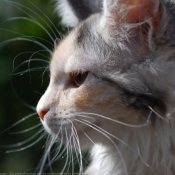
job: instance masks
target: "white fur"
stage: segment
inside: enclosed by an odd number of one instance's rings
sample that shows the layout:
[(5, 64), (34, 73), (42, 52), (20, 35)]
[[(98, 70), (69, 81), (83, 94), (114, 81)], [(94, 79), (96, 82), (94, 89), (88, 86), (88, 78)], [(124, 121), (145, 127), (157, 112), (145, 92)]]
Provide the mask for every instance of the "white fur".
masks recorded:
[[(91, 151), (91, 155), (92, 161), (90, 165), (85, 172), (85, 174), (90, 175), (90, 174), (97, 175), (108, 175), (110, 171), (114, 168), (115, 170), (115, 174), (118, 174), (119, 172), (118, 166), (115, 165), (115, 160), (116, 152), (113, 152), (109, 153), (109, 152), (108, 148), (103, 145), (99, 144), (95, 144), (92, 149)], [(111, 153), (112, 153), (113, 156), (111, 156)], [(113, 167), (117, 167), (115, 168)]]
[(68, 0), (58, 0), (58, 2), (56, 8), (59, 14), (62, 18), (62, 23), (67, 26), (74, 27), (79, 23), (79, 21), (77, 17), (75, 15), (73, 11), (69, 5), (67, 1)]

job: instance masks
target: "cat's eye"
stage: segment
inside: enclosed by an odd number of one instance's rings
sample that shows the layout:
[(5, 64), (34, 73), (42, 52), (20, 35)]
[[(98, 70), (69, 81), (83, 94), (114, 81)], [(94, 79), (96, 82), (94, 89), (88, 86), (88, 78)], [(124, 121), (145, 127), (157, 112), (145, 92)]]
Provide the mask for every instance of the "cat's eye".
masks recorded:
[(75, 86), (79, 87), (83, 84), (87, 77), (88, 73), (89, 72), (87, 72), (74, 71), (70, 73), (70, 75)]

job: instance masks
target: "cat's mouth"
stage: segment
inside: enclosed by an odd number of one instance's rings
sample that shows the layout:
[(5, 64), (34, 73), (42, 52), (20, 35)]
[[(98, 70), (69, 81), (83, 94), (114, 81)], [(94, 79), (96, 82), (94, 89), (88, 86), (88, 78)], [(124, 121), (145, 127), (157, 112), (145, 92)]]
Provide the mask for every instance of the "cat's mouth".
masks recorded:
[(70, 118), (63, 117), (59, 117), (56, 115), (46, 115), (45, 118), (43, 125), (44, 124), (46, 130), (52, 135), (56, 136), (60, 138), (61, 137), (68, 137), (72, 135), (72, 134), (75, 135), (80, 136), (83, 134), (85, 134), (91, 131), (91, 130), (94, 131), (100, 130), (99, 129), (101, 125), (99, 121), (95, 120), (86, 119), (86, 120), (76, 116), (74, 116)]

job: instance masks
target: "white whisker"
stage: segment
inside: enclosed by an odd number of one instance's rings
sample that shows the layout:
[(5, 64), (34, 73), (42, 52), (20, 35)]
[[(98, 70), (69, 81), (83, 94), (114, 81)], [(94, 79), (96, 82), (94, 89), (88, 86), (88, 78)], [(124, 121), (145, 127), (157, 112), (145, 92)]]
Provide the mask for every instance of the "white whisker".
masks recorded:
[(68, 163), (69, 155), (68, 157), (69, 153), (68, 151), (69, 149), (68, 150), (69, 142), (71, 141), (68, 140), (67, 131), (65, 127), (66, 139), (66, 144), (67, 142), (66, 147), (66, 161), (63, 168), (62, 169), (61, 173), (59, 174), (63, 174), (65, 169), (66, 169), (66, 167)]
[(100, 117), (104, 119), (106, 119), (113, 122), (126, 126), (134, 128), (140, 128), (148, 126), (150, 123), (149, 121), (145, 121), (147, 122), (139, 125), (134, 125), (125, 123), (118, 120), (107, 117), (106, 116), (94, 113), (89, 113), (83, 112), (81, 113), (76, 113), (76, 115), (81, 115), (82, 114), (87, 115), (91, 115)]
[(28, 132), (42, 125), (40, 122), (39, 124), (35, 125), (37, 126), (29, 127), (31, 128), (23, 130), (21, 131), (8, 133), (13, 135), (16, 134), (20, 134)]
[[(86, 134), (88, 133), (86, 133), (79, 127), (78, 129), (82, 131), (89, 140), (94, 144), (96, 143)], [(82, 120), (87, 122), (87, 120), (83, 120), (82, 118)], [(90, 122), (89, 121), (89, 123), (90, 123)], [(91, 124), (92, 124), (92, 123), (91, 122)]]
[[(44, 39), (40, 37), (34, 36), (29, 36), (19, 32), (14, 32), (16, 31), (9, 30), (5, 28), (0, 28), (0, 30), (1, 30), (11, 33), (16, 34), (21, 36), (18, 37), (24, 38), (33, 39), (34, 41), (38, 41), (35, 39), (38, 39), (49, 44), (49, 45), (54, 46), (52, 43), (47, 40)], [(13, 18), (11, 18), (5, 21), (7, 22), (15, 20), (20, 20), (20, 18), (22, 18), (23, 20), (24, 17), (18, 17), (18, 19), (16, 19), (17, 17)], [(51, 54), (51, 49), (50, 52)]]
[(72, 125), (73, 127), (73, 131), (76, 138), (77, 144), (78, 144), (77, 147), (78, 145), (78, 149), (80, 157), (80, 161), (79, 164), (80, 162), (79, 167), (79, 173), (83, 173), (83, 169), (82, 158), (83, 157), (82, 154), (79, 141), (78, 135), (75, 127), (74, 126), (75, 125)]
[(43, 130), (43, 127), (41, 130), (36, 133), (32, 136), (30, 138), (18, 143), (6, 146), (1, 145), (0, 147), (12, 148), (21, 146), (29, 142), (39, 135)]
[(21, 75), (21, 76), (25, 74), (26, 73), (28, 73), (42, 70), (44, 69), (46, 72), (48, 68), (46, 67), (40, 67), (36, 68), (33, 68), (29, 70), (28, 68), (27, 70), (16, 73), (10, 74), (14, 76), (17, 75)]
[[(12, 5), (21, 11), (25, 14), (31, 18), (22, 17), (24, 18), (22, 19), (27, 19), (32, 22), (34, 23), (43, 29), (51, 39), (53, 42), (54, 44), (54, 39), (53, 38), (43, 25), (42, 25), (34, 18), (28, 13), (24, 10), (21, 8), (19, 7), (22, 7), (30, 11), (31, 11), (39, 16), (37, 13), (25, 6), (18, 3), (17, 3), (10, 1), (5, 1), (8, 3)], [(17, 16), (16, 18), (18, 18)]]
[[(49, 156), (48, 159), (49, 157), (49, 165), (47, 166), (51, 166), (51, 165), (55, 160), (56, 162), (56, 158), (57, 156), (60, 152), (62, 145), (62, 137), (61, 137), (59, 146), (56, 148), (57, 149), (52, 152), (56, 152), (52, 159), (51, 160)], [(61, 132), (62, 129), (61, 126), (56, 136), (54, 136), (55, 140), (56, 141), (59, 136)], [(61, 134), (61, 136), (62, 136), (62, 135)], [(50, 155), (50, 154), (49, 153), (49, 155)]]
[[(16, 97), (24, 106), (26, 106), (27, 108), (32, 109), (33, 111), (36, 111), (36, 108), (34, 106), (29, 105), (28, 103), (24, 102), (18, 95), (13, 86), (13, 82), (12, 82), (12, 79), (10, 79), (11, 87), (12, 87), (12, 89), (15, 96), (16, 96)], [(33, 115), (38, 113), (36, 112)], [(32, 114), (31, 114), (32, 115)]]
[(139, 147), (137, 147), (138, 152), (139, 156), (144, 164), (148, 167), (149, 167), (151, 166), (147, 163), (146, 162), (141, 155)]
[(46, 67), (42, 74), (42, 81), (41, 86), (42, 86), (44, 82), (43, 79), (44, 81), (44, 76), (47, 71), (49, 70), (49, 66), (47, 67)]
[(32, 117), (38, 113), (35, 113), (37, 112), (33, 113), (29, 115), (28, 115), (20, 120), (9, 127), (0, 133), (0, 135), (1, 135), (8, 131), (12, 128), (23, 122), (31, 117)]
[(47, 153), (46, 154), (47, 150), (46, 152), (48, 145), (49, 144), (51, 143), (49, 141), (50, 137), (47, 137), (46, 143), (45, 146), (44, 154), (41, 159), (37, 168), (36, 167), (36, 172), (39, 172), (37, 171), (41, 172), (42, 172), (42, 171), (44, 167), (45, 161), (46, 163)]
[[(42, 51), (43, 50), (39, 50), (39, 51), (34, 52), (30, 57), (28, 60), (28, 68), (30, 79), (30, 83), (31, 81), (31, 79), (30, 70), (33, 70), (31, 69), (30, 68), (30, 64), (32, 60), (31, 60), (33, 56)], [(41, 68), (41, 67), (40, 66), (40, 68)]]
[(42, 139), (43, 139), (43, 138), (45, 135), (45, 133), (43, 134), (34, 142), (24, 147), (14, 150), (5, 151), (7, 152), (5, 153), (9, 153), (22, 151), (29, 148), (34, 145)]
[[(50, 23), (54, 28), (59, 36), (60, 36), (61, 40), (62, 38), (63, 40), (62, 35), (58, 30), (51, 20), (49, 19), (47, 15), (44, 14), (46, 13), (44, 13), (36, 6), (29, 0), (28, 1), (37, 9), (47, 18)], [(52, 32), (54, 35), (56, 39), (57, 37), (57, 36), (48, 23), (42, 18), (44, 22), (45, 22)]]
[[(76, 161), (77, 161), (79, 166), (80, 166), (80, 162), (78, 154), (79, 152), (77, 141), (75, 134), (74, 133), (73, 141), (73, 145), (75, 152), (76, 157)], [(73, 131), (72, 131), (73, 133), (75, 132)]]
[(17, 37), (3, 41), (0, 43), (0, 47), (1, 47), (12, 42), (23, 41), (31, 42), (36, 44), (37, 45), (41, 47), (47, 51), (51, 54), (52, 53), (50, 49), (40, 42), (30, 37), (26, 38), (28, 37)]
[[(18, 57), (24, 54), (31, 54), (29, 53), (33, 54), (33, 52), (29, 51), (31, 52), (27, 51), (29, 52), (23, 52), (17, 55), (13, 60), (13, 72), (15, 68), (15, 62)], [(34, 59), (31, 61), (35, 60), (36, 61), (43, 62), (49, 64), (49, 61), (48, 61), (41, 59)], [(37, 55), (38, 54), (42, 56), (47, 58), (44, 54), (38, 53), (41, 52), (48, 52), (45, 50), (39, 50), (41, 51), (37, 51)]]
[(85, 121), (86, 123), (90, 123), (89, 124), (94, 126), (103, 132), (112, 137), (119, 141), (121, 143), (128, 147), (130, 149), (134, 152), (136, 153), (135, 150), (132, 149), (134, 148), (132, 148), (126, 143), (122, 140), (110, 133), (96, 125), (86, 120), (82, 119), (82, 121)]
[[(70, 145), (70, 151), (71, 159), (71, 163), (72, 167), (71, 165), (72, 170), (72, 174), (74, 174), (74, 158), (73, 149), (73, 145), (72, 147), (73, 143), (72, 144), (73, 140), (73, 137), (72, 137)], [(73, 131), (71, 133), (73, 136)], [(72, 129), (73, 129), (73, 128), (72, 127)]]
[(157, 115), (160, 119), (165, 120), (167, 119), (163, 117), (155, 111), (152, 107), (148, 106), (149, 109), (155, 114), (156, 114), (156, 117)]
[(126, 175), (128, 175), (127, 170), (124, 159), (122, 155), (115, 142), (106, 134), (95, 127), (94, 127), (91, 125), (85, 122), (78, 120), (77, 121), (86, 125), (90, 127), (103, 135), (113, 144), (116, 149), (118, 153), (121, 158), (125, 172)]

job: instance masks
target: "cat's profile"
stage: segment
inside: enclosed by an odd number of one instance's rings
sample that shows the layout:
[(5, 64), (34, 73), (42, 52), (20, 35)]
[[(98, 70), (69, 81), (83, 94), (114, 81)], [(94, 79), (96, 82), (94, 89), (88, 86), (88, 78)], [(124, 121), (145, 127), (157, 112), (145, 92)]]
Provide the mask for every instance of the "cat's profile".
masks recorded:
[[(38, 103), (37, 110), (45, 129), (57, 140), (72, 147), (81, 154), (81, 149), (91, 148), (91, 163), (84, 172), (81, 165), (80, 174), (93, 175), (175, 175), (175, 91), (175, 6), (172, 0), (118, 0), (88, 1), (88, 3), (83, 0), (60, 0), (58, 9), (65, 9), (60, 13), (63, 17), (63, 23), (73, 26), (76, 26), (64, 40), (57, 46), (53, 52), (50, 65), (50, 83), (47, 90)], [(78, 162), (82, 165), (82, 157), (80, 156)]]

